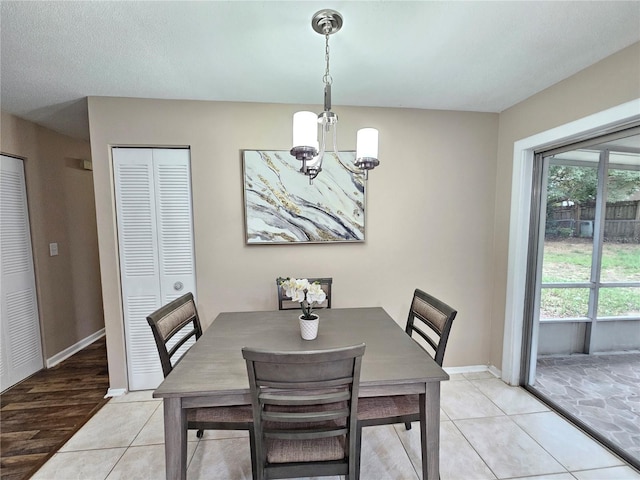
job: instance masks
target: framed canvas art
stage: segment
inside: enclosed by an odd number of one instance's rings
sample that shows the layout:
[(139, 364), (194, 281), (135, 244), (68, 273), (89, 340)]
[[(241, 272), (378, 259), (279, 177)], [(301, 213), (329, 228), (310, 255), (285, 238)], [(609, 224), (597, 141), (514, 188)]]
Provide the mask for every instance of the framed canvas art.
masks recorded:
[(308, 177), (299, 172), (302, 163), (290, 155), (288, 151), (244, 150), (243, 157), (246, 244), (278, 244), (344, 242), (363, 242), (365, 238), (365, 186), (364, 177), (354, 165), (355, 151), (339, 152), (339, 157), (333, 153), (325, 154), (322, 170), (310, 185)]

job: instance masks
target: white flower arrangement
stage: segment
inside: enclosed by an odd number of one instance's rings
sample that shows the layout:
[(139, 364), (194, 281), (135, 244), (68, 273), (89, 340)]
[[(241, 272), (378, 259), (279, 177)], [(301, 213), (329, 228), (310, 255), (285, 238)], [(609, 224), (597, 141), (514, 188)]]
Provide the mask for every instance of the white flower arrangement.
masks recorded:
[(326, 298), (326, 294), (322, 288), (320, 283), (316, 281), (312, 283), (305, 279), (285, 278), (287, 279), (279, 278), (279, 285), (284, 289), (285, 293), (293, 302), (299, 302), (303, 313), (301, 318), (305, 320), (311, 320), (315, 318), (312, 315), (312, 309), (314, 305), (324, 302)]

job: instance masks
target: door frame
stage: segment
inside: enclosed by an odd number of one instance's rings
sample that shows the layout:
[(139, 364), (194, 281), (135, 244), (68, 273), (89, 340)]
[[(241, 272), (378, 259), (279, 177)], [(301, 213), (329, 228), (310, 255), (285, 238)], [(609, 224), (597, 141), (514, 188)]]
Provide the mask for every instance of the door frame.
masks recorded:
[(524, 311), (526, 288), (528, 250), (530, 234), (530, 222), (533, 176), (534, 154), (537, 150), (550, 149), (561, 144), (580, 141), (596, 135), (602, 135), (640, 121), (640, 98), (639, 98), (520, 140), (514, 143), (508, 254), (506, 294), (502, 363), (501, 374), (504, 381), (511, 385), (519, 385), (522, 360), (522, 343), (524, 332)]

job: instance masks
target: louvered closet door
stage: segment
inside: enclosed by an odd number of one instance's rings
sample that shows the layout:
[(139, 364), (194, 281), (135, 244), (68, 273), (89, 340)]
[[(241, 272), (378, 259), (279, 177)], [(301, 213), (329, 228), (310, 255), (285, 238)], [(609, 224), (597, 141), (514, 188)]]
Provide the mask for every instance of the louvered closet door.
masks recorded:
[(157, 201), (156, 206), (160, 278), (160, 288), (163, 305), (185, 293), (191, 291), (195, 294), (195, 274), (193, 244), (191, 188), (189, 161), (189, 149), (153, 149), (153, 155), (155, 188)]
[(0, 391), (4, 390), (39, 370), (43, 368), (43, 363), (32, 253), (24, 175), (23, 161), (11, 157), (1, 156), (0, 171), (0, 300), (1, 304), (0, 327)]
[(118, 231), (129, 389), (136, 390), (156, 388), (163, 378), (157, 351), (150, 328), (146, 321), (146, 316), (161, 306), (188, 291), (195, 293), (195, 282), (189, 153), (187, 149), (147, 149), (113, 148)]

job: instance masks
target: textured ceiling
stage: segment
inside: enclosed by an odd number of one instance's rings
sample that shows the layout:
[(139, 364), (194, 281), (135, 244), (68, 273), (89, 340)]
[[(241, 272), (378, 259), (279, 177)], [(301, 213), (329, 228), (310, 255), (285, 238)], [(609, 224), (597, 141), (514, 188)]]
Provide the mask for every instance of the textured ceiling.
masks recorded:
[(598, 1), (572, 2), (420, 2), (390, 1), (362, 2), (268, 1), (60, 2), (17, 2), (2, 0), (0, 7), (0, 85), (2, 110), (78, 138), (88, 138), (86, 99), (87, 95), (208, 100), (321, 104), (324, 67), (324, 39), (310, 28), (312, 14), (323, 8), (334, 8), (344, 15), (344, 27), (330, 39), (334, 105), (376, 106), (499, 112), (640, 40), (640, 2)]

